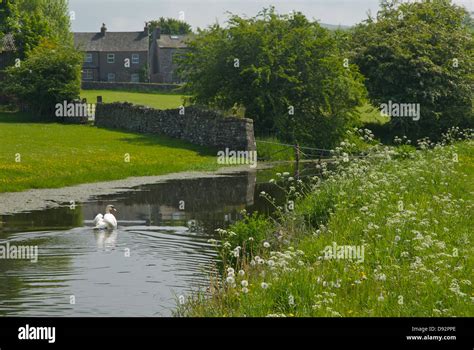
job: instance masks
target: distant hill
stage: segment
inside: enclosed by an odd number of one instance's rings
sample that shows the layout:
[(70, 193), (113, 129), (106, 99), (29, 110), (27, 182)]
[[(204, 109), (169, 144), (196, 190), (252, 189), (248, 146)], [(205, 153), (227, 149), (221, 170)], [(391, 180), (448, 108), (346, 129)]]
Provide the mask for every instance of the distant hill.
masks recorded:
[(320, 25), (324, 28), (331, 30), (341, 29), (342, 30), (348, 30), (352, 28), (352, 26), (342, 25), (337, 25), (324, 23), (320, 23)]

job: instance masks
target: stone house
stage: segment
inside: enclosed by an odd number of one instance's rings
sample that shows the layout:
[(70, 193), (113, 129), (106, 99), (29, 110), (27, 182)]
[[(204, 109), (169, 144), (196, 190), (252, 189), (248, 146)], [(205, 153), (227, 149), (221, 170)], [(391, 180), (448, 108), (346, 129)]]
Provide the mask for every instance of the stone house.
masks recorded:
[(127, 82), (180, 83), (181, 79), (176, 73), (175, 56), (187, 48), (186, 41), (190, 36), (161, 35), (159, 28), (155, 29), (150, 38), (148, 25), (140, 32), (108, 32), (104, 23), (99, 33), (74, 33), (75, 46), (80, 50), (85, 52), (85, 56), (82, 73), (82, 81), (114, 82)]
[(187, 50), (187, 42), (192, 39), (192, 35), (173, 35), (161, 34), (159, 27), (153, 32), (150, 48), (150, 78), (152, 82), (163, 83), (183, 83), (176, 71), (177, 66), (176, 61), (176, 57), (183, 53)]
[(148, 26), (142, 32), (108, 32), (104, 23), (99, 33), (83, 33), (78, 32), (74, 33), (74, 38), (75, 46), (80, 50), (85, 52), (82, 74), (82, 81), (121, 82), (138, 82), (147, 80), (147, 70), (149, 58), (149, 39)]

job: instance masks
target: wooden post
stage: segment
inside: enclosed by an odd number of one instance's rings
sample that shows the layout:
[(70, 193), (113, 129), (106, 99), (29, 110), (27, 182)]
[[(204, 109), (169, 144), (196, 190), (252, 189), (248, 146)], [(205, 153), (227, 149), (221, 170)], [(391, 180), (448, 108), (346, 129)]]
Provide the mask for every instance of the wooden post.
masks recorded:
[(295, 172), (295, 179), (299, 180), (299, 171), (300, 153), (299, 145), (297, 142), (294, 146), (295, 152)]

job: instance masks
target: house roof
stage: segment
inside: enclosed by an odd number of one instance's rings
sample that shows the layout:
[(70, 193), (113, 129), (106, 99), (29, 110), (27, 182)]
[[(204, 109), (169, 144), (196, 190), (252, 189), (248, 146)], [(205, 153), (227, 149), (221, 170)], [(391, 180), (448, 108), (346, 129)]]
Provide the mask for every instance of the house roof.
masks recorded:
[(75, 46), (84, 51), (148, 51), (148, 35), (144, 31), (140, 32), (106, 32), (105, 36), (100, 33), (90, 33), (80, 32), (74, 33), (74, 38)]
[(7, 34), (3, 36), (3, 37), (0, 41), (0, 52), (7, 51), (15, 51), (16, 49), (15, 43), (14, 42), (14, 38), (13, 34)]
[(173, 35), (161, 34), (159, 39), (157, 39), (157, 43), (158, 47), (163, 48), (187, 48), (188, 46), (185, 42), (192, 38), (192, 35)]

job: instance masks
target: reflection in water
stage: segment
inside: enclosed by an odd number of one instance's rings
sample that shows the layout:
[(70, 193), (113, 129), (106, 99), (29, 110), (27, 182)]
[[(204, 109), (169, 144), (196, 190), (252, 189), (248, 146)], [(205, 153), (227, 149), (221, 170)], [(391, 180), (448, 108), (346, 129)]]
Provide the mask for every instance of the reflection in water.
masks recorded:
[[(214, 247), (208, 243), (208, 238), (216, 238), (215, 229), (226, 226), (240, 218), (242, 209), (269, 213), (270, 209), (265, 200), (260, 198), (259, 193), (263, 190), (281, 200), (282, 193), (266, 181), (258, 185), (255, 171), (231, 176), (185, 180), (177, 180), (159, 184), (137, 187), (136, 191), (101, 197), (92, 202), (78, 204), (73, 211), (68, 207), (0, 217), (0, 245), (38, 245), (39, 260), (36, 264), (23, 260), (0, 260), (0, 315), (19, 316), (157, 316), (170, 315), (175, 305), (175, 296), (208, 286), (207, 273), (217, 259)], [(111, 232), (94, 230), (92, 220), (108, 204), (114, 204), (117, 209), (118, 229)], [(269, 180), (268, 174), (259, 172), (258, 176)]]
[[(140, 187), (133, 191), (98, 198), (94, 201), (77, 205), (74, 210), (66, 207), (0, 217), (0, 244), (38, 245), (39, 258), (36, 264), (23, 260), (0, 260), (0, 315), (19, 316), (155, 316), (170, 315), (177, 295), (208, 286), (207, 273), (217, 259), (214, 247), (208, 243), (208, 238), (216, 238), (214, 229), (225, 226), (240, 217), (241, 209), (265, 211), (269, 210), (257, 194), (263, 190), (269, 192), (268, 184), (256, 185), (256, 172), (251, 172), (229, 176), (175, 181)], [(118, 209), (118, 229), (111, 232), (94, 230), (92, 220), (105, 206), (111, 203)]]
[(106, 230), (94, 230), (95, 239), (96, 239), (97, 246), (99, 249), (108, 250), (112, 250), (115, 248), (118, 234), (116, 229), (112, 231)]

